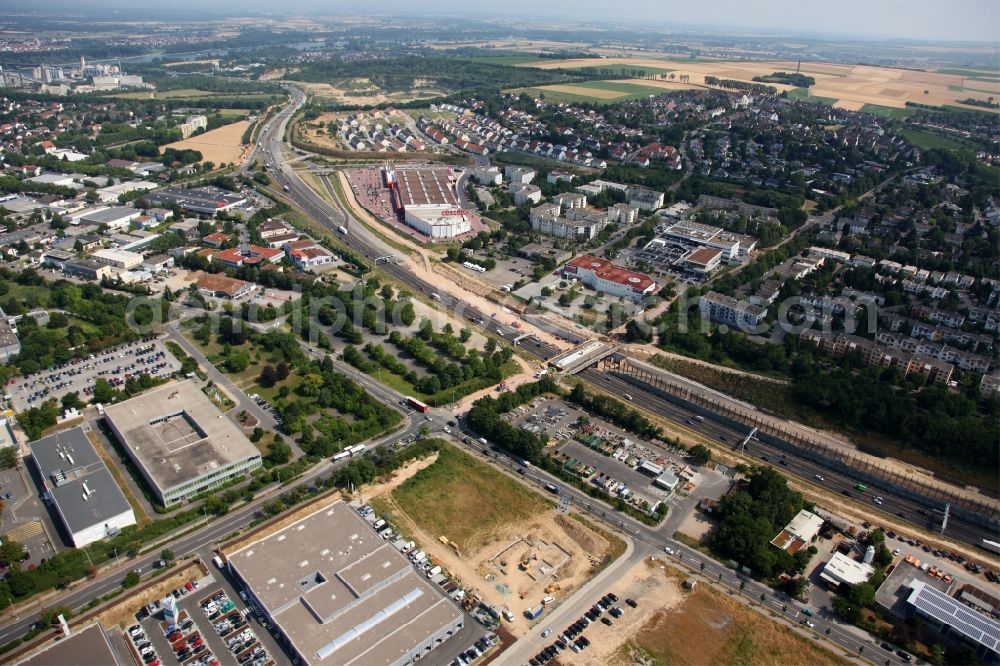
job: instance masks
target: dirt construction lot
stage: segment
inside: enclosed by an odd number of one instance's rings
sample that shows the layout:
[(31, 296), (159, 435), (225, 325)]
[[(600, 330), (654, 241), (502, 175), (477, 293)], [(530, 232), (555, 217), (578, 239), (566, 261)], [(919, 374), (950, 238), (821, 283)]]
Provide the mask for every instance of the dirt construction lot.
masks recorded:
[(830, 652), (792, 630), (760, 615), (745, 603), (701, 583), (692, 591), (683, 590), (682, 583), (685, 577), (659, 560), (646, 560), (635, 565), (611, 589), (620, 599), (633, 598), (639, 603), (635, 610), (621, 604), (626, 613), (610, 627), (595, 622), (586, 630), (592, 646), (583, 653), (562, 652), (559, 657), (560, 663), (579, 665), (600, 663), (621, 666), (640, 664), (744, 665), (805, 664), (820, 666), (846, 663)]
[[(865, 103), (897, 108), (904, 108), (907, 101), (933, 105), (959, 105), (959, 100), (973, 98), (985, 100), (991, 96), (1000, 96), (1000, 81), (983, 78), (969, 79), (962, 75), (881, 67), (826, 64), (802, 62), (801, 73), (813, 77), (816, 82), (809, 90), (812, 96), (832, 98), (843, 108), (861, 108)], [(754, 76), (765, 76), (777, 71), (794, 72), (798, 66), (796, 62), (778, 61), (736, 62), (732, 61), (706, 62), (672, 61), (667, 59), (644, 58), (589, 59), (551, 60), (528, 65), (540, 68), (609, 67), (617, 65), (670, 68), (677, 77), (688, 74), (691, 83), (703, 85), (705, 75), (750, 82)], [(780, 84), (769, 84), (781, 91), (792, 87)], [(641, 80), (643, 85), (653, 85), (651, 81)]]
[(483, 600), (499, 608), (508, 608), (516, 617), (505, 626), (515, 635), (520, 635), (529, 625), (523, 613), (528, 607), (537, 606), (547, 594), (561, 601), (587, 580), (606, 557), (616, 552), (620, 546), (575, 518), (554, 508), (552, 503), (500, 472), (457, 449), (445, 447), (434, 464), (420, 471), (393, 491), (374, 498), (371, 503), (379, 512), (387, 512), (397, 528), (426, 552), (461, 584), (473, 588)]
[(249, 125), (249, 121), (239, 121), (178, 142), (171, 143), (161, 148), (161, 152), (167, 148), (198, 150), (202, 153), (203, 161), (210, 161), (217, 164), (237, 162), (242, 159), (244, 148), (241, 142), (242, 137)]

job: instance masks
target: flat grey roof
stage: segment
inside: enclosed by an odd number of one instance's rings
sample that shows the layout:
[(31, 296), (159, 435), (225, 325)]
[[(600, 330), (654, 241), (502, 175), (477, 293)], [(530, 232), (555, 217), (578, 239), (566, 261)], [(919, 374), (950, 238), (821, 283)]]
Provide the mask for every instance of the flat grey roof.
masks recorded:
[(73, 633), (70, 637), (58, 640), (41, 650), (16, 663), (19, 666), (120, 666), (121, 663), (112, 648), (102, 628), (97, 622)]
[(100, 210), (84, 215), (80, 220), (94, 224), (109, 224), (131, 217), (136, 217), (140, 215), (141, 211), (135, 208), (117, 207), (113, 207), (102, 210)]
[(70, 531), (74, 533), (104, 522), (131, 509), (130, 505), (82, 427), (77, 427), (42, 438), (28, 445), (47, 490), (58, 507)]
[(0, 319), (0, 348), (12, 347), (18, 345), (19, 341), (17, 336), (13, 331), (6, 319)]
[(367, 665), (391, 664), (411, 652), (444, 628), (461, 618), (462, 612), (441, 594), (438, 588), (419, 575), (397, 549), (379, 537), (369, 525), (347, 505), (338, 501), (246, 546), (228, 556), (229, 563), (250, 588), (308, 664)]
[(193, 480), (230, 464), (259, 455), (259, 451), (233, 422), (224, 416), (205, 394), (191, 380), (169, 383), (129, 400), (105, 407), (105, 417), (131, 455), (160, 489), (164, 492), (176, 486)]

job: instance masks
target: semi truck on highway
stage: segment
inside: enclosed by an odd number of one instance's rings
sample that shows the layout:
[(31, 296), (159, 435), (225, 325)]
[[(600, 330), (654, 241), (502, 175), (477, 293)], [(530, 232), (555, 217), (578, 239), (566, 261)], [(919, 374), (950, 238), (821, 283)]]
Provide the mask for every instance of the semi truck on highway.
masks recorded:
[(344, 226), (339, 226), (338, 228), (339, 232), (345, 235), (348, 233), (347, 230), (348, 229)]
[(560, 488), (552, 483), (548, 483), (543, 487), (548, 491), (554, 494), (560, 494)]
[(981, 544), (982, 548), (995, 553), (1000, 554), (1000, 543), (991, 540), (983, 539)]
[(429, 406), (422, 402), (410, 396), (405, 396), (405, 403), (412, 408), (420, 412), (425, 413), (429, 410)]

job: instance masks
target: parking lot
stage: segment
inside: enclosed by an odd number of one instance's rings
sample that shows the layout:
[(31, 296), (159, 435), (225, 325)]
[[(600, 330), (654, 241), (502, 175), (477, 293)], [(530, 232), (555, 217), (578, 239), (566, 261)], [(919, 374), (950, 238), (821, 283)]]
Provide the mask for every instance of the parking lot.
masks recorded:
[(136, 612), (136, 623), (125, 632), (125, 639), (139, 662), (152, 666), (179, 664), (185, 666), (209, 666), (216, 664), (247, 666), (271, 666), (288, 663), (289, 659), (268, 632), (268, 627), (253, 615), (229, 584), (211, 575), (199, 581), (192, 580), (172, 593), (178, 612), (176, 621), (165, 620), (163, 602), (156, 602)]
[(79, 359), (75, 359), (29, 376), (13, 380), (6, 387), (15, 411), (20, 412), (32, 407), (36, 407), (50, 399), (59, 400), (68, 393), (76, 392), (82, 401), (87, 402), (92, 397), (97, 378), (107, 379), (115, 388), (123, 385), (129, 378), (143, 374), (166, 377), (180, 369), (180, 364), (159, 340), (154, 338), (143, 339)]
[(4, 527), (3, 537), (8, 538), (24, 545), (27, 550), (28, 558), (22, 566), (26, 567), (40, 564), (42, 560), (52, 556), (57, 548), (50, 539), (60, 540), (60, 536), (48, 516), (47, 512), (34, 487), (24, 480), (30, 470), (7, 469), (0, 473), (0, 497), (3, 503), (3, 510), (0, 522)]

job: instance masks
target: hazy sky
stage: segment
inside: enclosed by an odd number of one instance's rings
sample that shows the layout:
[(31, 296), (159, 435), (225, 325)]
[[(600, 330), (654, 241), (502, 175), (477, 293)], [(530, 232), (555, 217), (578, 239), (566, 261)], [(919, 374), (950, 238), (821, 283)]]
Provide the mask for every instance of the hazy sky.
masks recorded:
[[(368, 0), (363, 3), (356, 0), (284, 0), (278, 4), (271, 0), (216, 0), (207, 4), (202, 0), (171, 0), (167, 3), (142, 3), (142, 7), (187, 8), (239, 11), (282, 12), (397, 11), (410, 14), (441, 13), (472, 16), (520, 17), (600, 19), (634, 22), (651, 28), (658, 25), (668, 28), (696, 25), (785, 33), (800, 33), (883, 38), (906, 38), (926, 40), (1000, 41), (1000, 0), (613, 0), (501, 0), (491, 3), (468, 0)], [(42, 10), (67, 6), (67, 0), (10, 0), (2, 3), (11, 8)], [(137, 5), (131, 0), (91, 0), (75, 7), (120, 7), (124, 10)]]

